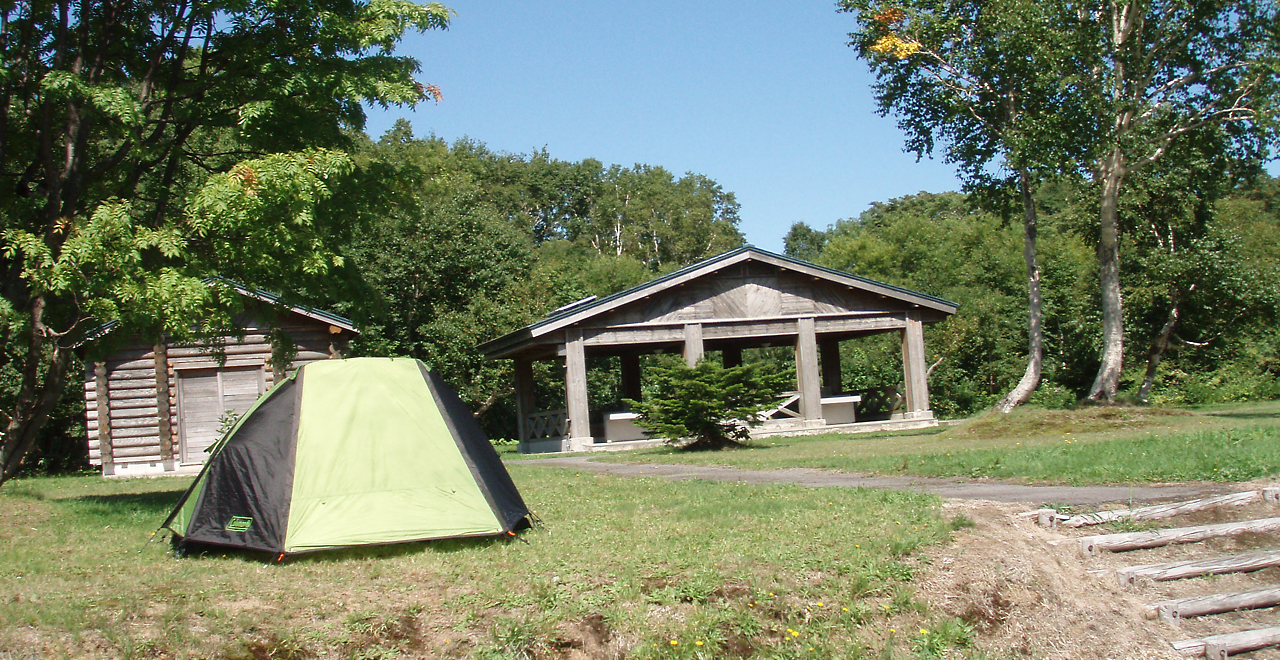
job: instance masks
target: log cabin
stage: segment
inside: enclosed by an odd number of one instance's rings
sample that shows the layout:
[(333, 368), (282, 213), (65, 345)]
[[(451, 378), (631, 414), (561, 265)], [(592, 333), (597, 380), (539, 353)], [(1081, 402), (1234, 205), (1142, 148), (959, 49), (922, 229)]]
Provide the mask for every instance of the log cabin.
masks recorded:
[[(235, 286), (237, 292), (251, 300), (250, 311), (238, 319), (244, 336), (222, 336), (224, 361), (211, 345), (175, 345), (129, 340), (120, 349), (86, 362), (84, 385), (87, 438), (91, 465), (99, 466), (106, 477), (119, 477), (193, 474), (199, 472), (207, 455), (205, 450), (267, 390), (301, 366), (312, 361), (342, 357), (350, 338), (359, 333), (349, 319), (316, 309), (281, 305), (278, 297), (267, 292)], [(291, 345), (288, 350), (273, 352), (272, 332), (284, 333)]]
[[(957, 312), (957, 303), (747, 246), (708, 259), (604, 299), (588, 298), (558, 309), (541, 321), (478, 346), (489, 359), (512, 359), (520, 452), (594, 451), (636, 448), (663, 441), (648, 438), (631, 411), (593, 409), (587, 393), (587, 358), (605, 356), (619, 358), (621, 397), (638, 400), (642, 397), (640, 355), (665, 352), (680, 353), (691, 367), (709, 351), (718, 351), (726, 367), (742, 363), (744, 348), (792, 346), (797, 379), (796, 390), (785, 394), (752, 436), (918, 428), (938, 425), (929, 404), (923, 325), (942, 321)], [(841, 381), (840, 342), (880, 333), (898, 333), (902, 342), (902, 382), (867, 390), (846, 391)], [(564, 376), (565, 405), (551, 410), (535, 410), (534, 361), (556, 361)]]

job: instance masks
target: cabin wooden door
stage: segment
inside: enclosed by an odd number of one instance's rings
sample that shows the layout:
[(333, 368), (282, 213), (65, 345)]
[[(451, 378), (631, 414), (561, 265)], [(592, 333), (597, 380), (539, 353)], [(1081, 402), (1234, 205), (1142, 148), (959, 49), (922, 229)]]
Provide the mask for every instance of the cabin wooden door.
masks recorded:
[(180, 370), (177, 375), (177, 400), (180, 447), (180, 459), (183, 464), (202, 464), (207, 456), (205, 450), (220, 438), (220, 432), (233, 416), (237, 417), (247, 411), (265, 389), (265, 373), (262, 367), (223, 368)]

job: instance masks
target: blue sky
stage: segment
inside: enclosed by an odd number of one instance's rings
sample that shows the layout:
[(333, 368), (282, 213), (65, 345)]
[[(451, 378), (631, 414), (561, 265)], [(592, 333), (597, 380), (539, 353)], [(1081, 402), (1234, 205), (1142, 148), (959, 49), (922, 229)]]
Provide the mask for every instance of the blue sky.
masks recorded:
[(424, 67), (418, 79), (441, 86), (445, 100), (414, 109), (371, 110), (367, 130), (376, 138), (400, 116), (410, 120), (418, 136), (434, 134), (451, 141), (466, 135), (502, 152), (526, 153), (545, 146), (552, 156), (563, 160), (598, 159), (606, 163), (660, 165), (679, 175), (689, 170), (707, 175), (738, 196), (746, 239), (759, 247), (781, 251), (783, 234), (797, 220), (819, 227), (862, 212), (870, 203), (925, 190), (936, 192), (958, 188), (951, 166), (905, 154), (894, 119), (876, 116), (870, 91), (871, 75), (845, 42), (855, 23), (829, 0), (786, 2), (661, 1), (613, 2), (529, 0), (445, 1), (457, 14), (449, 31), (410, 36), (398, 52), (416, 57)]

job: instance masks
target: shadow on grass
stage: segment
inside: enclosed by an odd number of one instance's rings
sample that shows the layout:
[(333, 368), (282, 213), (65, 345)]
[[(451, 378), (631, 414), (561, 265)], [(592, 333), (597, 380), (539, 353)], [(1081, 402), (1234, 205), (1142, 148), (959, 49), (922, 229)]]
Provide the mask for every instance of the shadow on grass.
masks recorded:
[(1210, 412), (1204, 413), (1208, 416), (1238, 419), (1280, 419), (1280, 413), (1274, 412), (1251, 412), (1243, 411), (1239, 412), (1227, 411), (1222, 411), (1218, 412)]
[(389, 559), (426, 553), (449, 554), (475, 549), (481, 549), (518, 540), (508, 535), (482, 537), (443, 539), (424, 541), (411, 541), (321, 550), (285, 556), (281, 562), (278, 554), (246, 549), (197, 543), (187, 544), (181, 552), (182, 557), (195, 560), (212, 558), (233, 559), (249, 563), (264, 564), (287, 563), (322, 564), (373, 559)]
[(140, 493), (127, 493), (104, 495), (88, 495), (48, 500), (59, 504), (69, 505), (85, 512), (106, 513), (125, 511), (152, 513), (160, 517), (167, 516), (187, 489), (183, 488), (176, 490), (160, 491)]

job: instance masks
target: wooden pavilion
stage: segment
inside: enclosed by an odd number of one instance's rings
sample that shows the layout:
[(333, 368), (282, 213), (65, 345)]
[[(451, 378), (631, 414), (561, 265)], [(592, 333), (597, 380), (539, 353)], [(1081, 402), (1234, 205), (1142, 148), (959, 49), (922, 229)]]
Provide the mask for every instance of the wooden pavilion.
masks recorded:
[[(808, 433), (839, 429), (911, 428), (937, 425), (929, 406), (923, 324), (939, 322), (956, 312), (956, 303), (747, 246), (720, 255), (603, 299), (589, 298), (558, 309), (542, 321), (482, 344), (479, 349), (490, 359), (514, 359), (520, 451), (524, 452), (612, 450), (649, 444), (630, 411), (592, 411), (587, 391), (587, 356), (618, 356), (623, 398), (641, 399), (640, 355), (680, 351), (689, 365), (696, 364), (707, 350), (719, 350), (726, 367), (741, 363), (743, 348), (793, 345), (798, 387), (782, 399), (755, 435)], [(902, 337), (903, 385), (856, 392), (843, 392), (839, 348), (842, 340), (884, 332), (898, 332)], [(565, 377), (566, 407), (560, 410), (534, 411), (533, 361), (562, 360)]]

